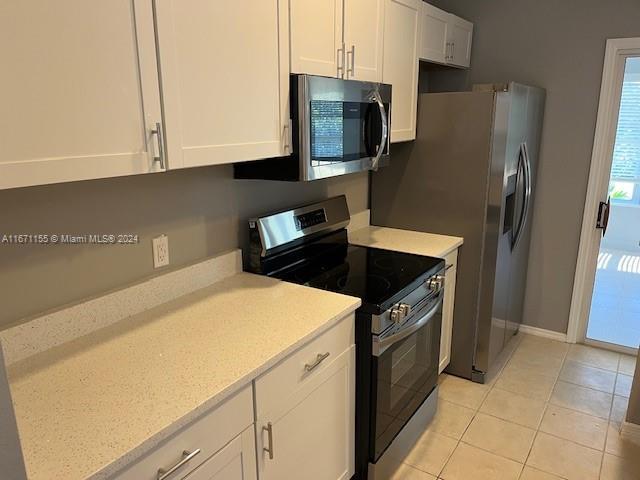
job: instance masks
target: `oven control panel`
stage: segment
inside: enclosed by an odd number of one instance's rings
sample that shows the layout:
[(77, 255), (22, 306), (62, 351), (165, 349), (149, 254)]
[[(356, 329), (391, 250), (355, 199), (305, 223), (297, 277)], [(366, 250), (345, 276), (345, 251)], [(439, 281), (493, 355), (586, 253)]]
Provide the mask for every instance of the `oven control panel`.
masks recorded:
[(327, 221), (326, 213), (323, 207), (312, 211), (297, 215), (294, 218), (296, 229), (300, 231), (310, 227), (324, 223)]

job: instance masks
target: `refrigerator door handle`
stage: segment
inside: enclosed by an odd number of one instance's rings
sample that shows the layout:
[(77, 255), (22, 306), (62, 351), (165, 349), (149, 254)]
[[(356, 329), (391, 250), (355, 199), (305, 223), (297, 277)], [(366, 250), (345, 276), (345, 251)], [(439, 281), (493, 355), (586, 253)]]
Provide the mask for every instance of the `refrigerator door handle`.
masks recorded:
[(512, 241), (512, 250), (515, 249), (522, 235), (525, 226), (528, 220), (530, 209), (530, 204), (532, 187), (531, 172), (531, 166), (526, 142), (523, 142), (520, 146), (518, 161), (518, 172), (522, 163), (522, 167), (524, 176), (524, 191), (522, 209), (519, 223)]

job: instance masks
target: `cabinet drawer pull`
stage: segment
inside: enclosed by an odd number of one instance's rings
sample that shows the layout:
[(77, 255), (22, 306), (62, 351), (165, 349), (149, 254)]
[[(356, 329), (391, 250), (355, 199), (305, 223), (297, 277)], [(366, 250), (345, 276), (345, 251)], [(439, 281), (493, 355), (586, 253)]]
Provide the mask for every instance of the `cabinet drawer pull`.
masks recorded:
[(270, 459), (272, 460), (274, 458), (273, 447), (273, 427), (271, 422), (268, 422), (266, 428), (264, 425), (262, 428), (263, 431), (267, 431), (268, 437), (268, 447), (263, 447), (263, 450), (268, 453)]
[(330, 352), (326, 352), (325, 354), (317, 354), (316, 360), (311, 364), (305, 364), (305, 371), (309, 372), (311, 371), (321, 364), (324, 360), (330, 356)]
[(159, 468), (157, 474), (157, 480), (164, 480), (174, 473), (183, 466), (199, 454), (202, 450), (197, 449), (192, 452), (185, 450), (182, 454), (183, 458), (177, 463), (169, 469)]

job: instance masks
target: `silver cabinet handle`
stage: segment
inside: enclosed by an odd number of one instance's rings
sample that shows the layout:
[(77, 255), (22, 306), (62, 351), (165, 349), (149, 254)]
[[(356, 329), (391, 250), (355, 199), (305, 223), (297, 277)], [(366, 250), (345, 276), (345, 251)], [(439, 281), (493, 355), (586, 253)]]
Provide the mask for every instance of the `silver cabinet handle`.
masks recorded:
[(446, 42), (445, 53), (445, 61), (447, 61), (449, 60), (449, 56), (450, 42)]
[(157, 480), (163, 480), (167, 478), (191, 460), (201, 452), (201, 449), (197, 449), (192, 452), (186, 451), (188, 450), (183, 451), (183, 458), (177, 463), (169, 469), (159, 468), (157, 474)]
[(164, 170), (166, 169), (165, 164), (165, 159), (163, 138), (162, 129), (162, 124), (157, 121), (155, 129), (151, 131), (151, 134), (157, 136), (158, 148), (158, 155), (153, 158), (154, 162), (159, 162), (162, 169)]
[[(351, 50), (347, 52), (346, 58), (347, 68), (347, 76), (348, 78), (351, 73), (351, 77), (355, 76), (355, 45), (352, 45)], [(349, 62), (349, 55), (351, 55), (351, 59)]]
[(337, 51), (337, 77), (339, 78), (343, 78), (344, 76), (344, 65), (345, 61), (344, 54), (344, 43)]
[(305, 371), (309, 372), (311, 371), (320, 365), (324, 360), (330, 356), (330, 352), (327, 352), (323, 354), (317, 354), (316, 360), (311, 364), (305, 364)]
[(452, 60), (453, 61), (455, 57), (455, 42), (452, 42), (451, 45), (451, 49), (450, 60)]
[(263, 447), (263, 451), (267, 452), (269, 455), (269, 459), (273, 459), (274, 458), (273, 447), (273, 426), (271, 422), (268, 422), (266, 428), (264, 425), (262, 428), (263, 431), (267, 431), (268, 437), (268, 447)]
[(285, 154), (289, 154), (292, 153), (292, 121), (293, 120), (289, 119), (283, 128), (283, 149)]

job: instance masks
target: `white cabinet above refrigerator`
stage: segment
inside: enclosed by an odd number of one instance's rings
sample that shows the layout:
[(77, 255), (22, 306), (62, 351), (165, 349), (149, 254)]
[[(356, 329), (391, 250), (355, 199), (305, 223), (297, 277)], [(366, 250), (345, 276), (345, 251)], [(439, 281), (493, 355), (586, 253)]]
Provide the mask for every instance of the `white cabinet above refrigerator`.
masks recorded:
[(453, 66), (466, 68), (470, 66), (470, 61), (473, 30), (473, 24), (457, 16), (444, 11), (425, 2), (421, 2), (421, 9), (420, 13), (422, 28), (420, 43), (418, 51), (421, 60)]

